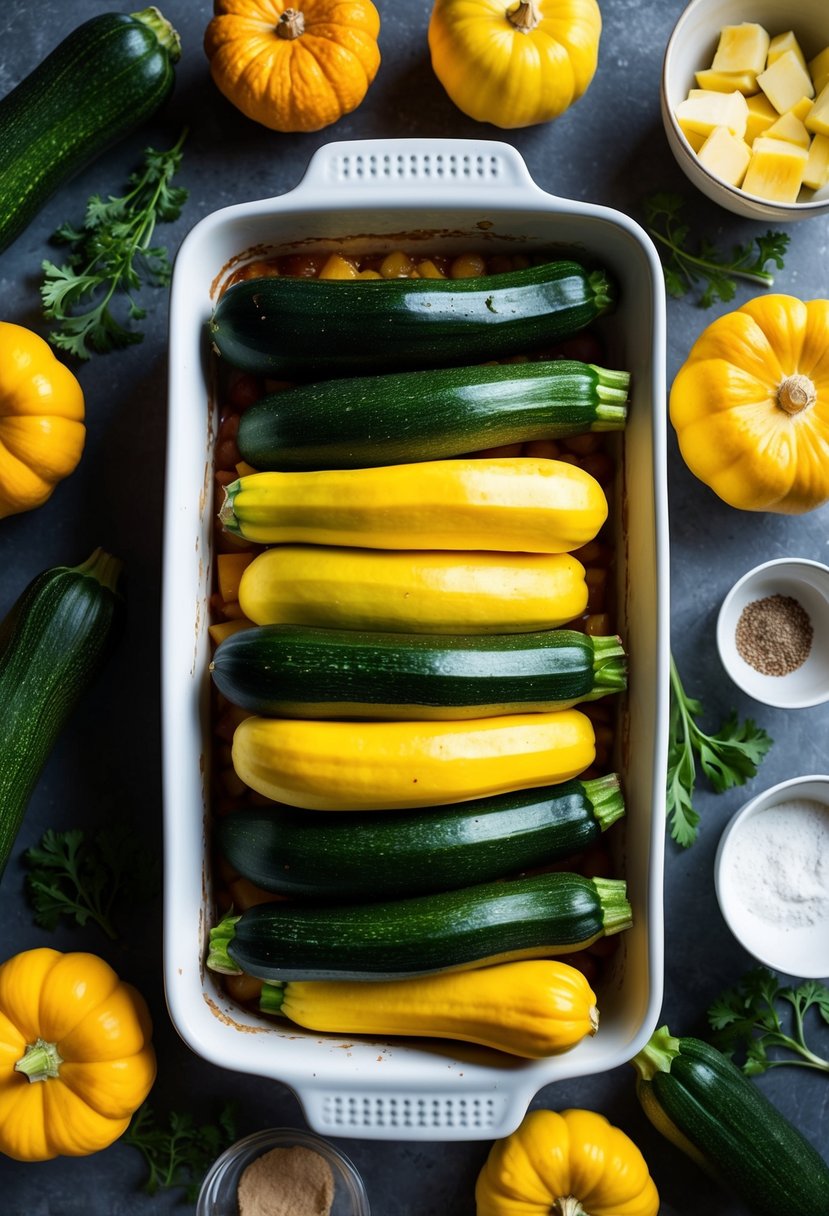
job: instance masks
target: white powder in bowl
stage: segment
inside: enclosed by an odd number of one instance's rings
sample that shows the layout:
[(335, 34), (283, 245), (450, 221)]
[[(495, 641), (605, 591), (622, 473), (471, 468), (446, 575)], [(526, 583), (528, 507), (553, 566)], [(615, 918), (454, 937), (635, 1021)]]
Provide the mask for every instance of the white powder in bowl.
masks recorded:
[(748, 817), (733, 839), (729, 880), (734, 894), (750, 914), (783, 930), (807, 927), (829, 920), (829, 805), (810, 799), (793, 799)]

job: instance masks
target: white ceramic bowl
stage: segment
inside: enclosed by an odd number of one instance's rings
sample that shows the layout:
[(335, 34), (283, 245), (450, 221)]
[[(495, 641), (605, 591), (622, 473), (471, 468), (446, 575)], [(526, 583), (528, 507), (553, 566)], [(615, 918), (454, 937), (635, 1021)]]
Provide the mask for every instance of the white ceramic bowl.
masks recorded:
[[(723, 600), (717, 622), (717, 645), (722, 663), (731, 679), (745, 692), (756, 700), (777, 708), (803, 708), (829, 701), (829, 566), (808, 559), (784, 558), (766, 562), (750, 570), (737, 581)], [(814, 634), (809, 656), (801, 666), (784, 676), (766, 676), (745, 661), (737, 651), (735, 635), (740, 615), (748, 603), (777, 594), (792, 597), (801, 604), (811, 619)]]
[[(746, 831), (753, 819), (783, 803), (804, 800), (818, 803), (825, 807), (827, 827), (829, 833), (829, 775), (809, 775), (791, 779), (778, 784), (749, 801), (734, 815), (722, 833), (715, 859), (715, 888), (721, 912), (732, 933), (759, 962), (785, 974), (805, 978), (822, 978), (829, 975), (829, 919), (819, 919), (814, 924), (785, 927), (748, 910), (735, 881), (733, 868), (746, 839)], [(775, 865), (775, 875), (783, 867)]]
[(743, 217), (765, 222), (786, 223), (829, 212), (829, 187), (825, 186), (806, 202), (790, 204), (774, 203), (746, 193), (728, 184), (705, 169), (682, 132), (675, 117), (675, 109), (695, 85), (694, 72), (710, 66), (716, 49), (720, 30), (723, 26), (751, 22), (760, 23), (772, 36), (793, 29), (807, 58), (812, 58), (829, 44), (829, 3), (825, 0), (798, 0), (795, 5), (787, 5), (779, 0), (692, 0), (680, 16), (667, 45), (663, 63), (661, 93), (662, 118), (670, 147), (678, 163), (692, 183), (712, 201)]
[(369, 1201), (360, 1175), (346, 1155), (326, 1140), (308, 1131), (290, 1128), (274, 1128), (252, 1134), (236, 1142), (217, 1158), (205, 1177), (197, 1202), (196, 1216), (238, 1216), (237, 1192), (242, 1173), (254, 1160), (273, 1149), (299, 1147), (311, 1150), (319, 1154), (331, 1168), (334, 1182), (334, 1198), (330, 1216), (370, 1216)]
[[(659, 258), (645, 233), (625, 215), (609, 208), (555, 198), (536, 186), (517, 150), (502, 142), (429, 139), (334, 143), (317, 150), (299, 187), (278, 197), (232, 206), (204, 218), (185, 239), (177, 256), (171, 292), (169, 405), (164, 549), (163, 672), (165, 863), (165, 987), (171, 1017), (182, 1038), (200, 1055), (224, 1067), (275, 1079), (295, 1089), (310, 1127), (326, 1135), (447, 1141), (502, 1138), (518, 1126), (534, 1093), (551, 1082), (611, 1069), (629, 1060), (649, 1038), (659, 1018), (663, 973), (662, 877), (668, 706), (668, 576), (664, 358), (664, 285)], [(209, 835), (209, 610), (213, 563), (213, 452), (218, 409), (207, 353), (207, 325), (216, 294), (233, 267), (271, 252), (396, 249), (406, 239), (446, 254), (484, 247), (495, 252), (559, 248), (605, 264), (621, 286), (621, 305), (602, 327), (611, 364), (631, 370), (630, 423), (616, 441), (619, 466), (614, 498), (618, 622), (631, 659), (629, 696), (618, 698), (616, 766), (622, 777), (628, 813), (615, 832), (615, 864), (626, 877), (635, 923), (623, 935), (600, 991), (602, 1030), (567, 1053), (541, 1060), (520, 1060), (468, 1045), (319, 1035), (240, 1007), (204, 967), (207, 930), (215, 920)]]

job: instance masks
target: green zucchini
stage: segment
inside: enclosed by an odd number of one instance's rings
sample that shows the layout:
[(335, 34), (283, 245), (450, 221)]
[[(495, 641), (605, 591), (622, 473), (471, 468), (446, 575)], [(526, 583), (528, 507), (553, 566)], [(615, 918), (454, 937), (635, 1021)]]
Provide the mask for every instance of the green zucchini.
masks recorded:
[(625, 813), (618, 777), (613, 774), (582, 782), (577, 780), (456, 805), (397, 812), (345, 812), (335, 815), (283, 807), (242, 809), (219, 819), (216, 827), (218, 848), (234, 869), (264, 890), (291, 896), (325, 899), (371, 899), (420, 894), (477, 884), (575, 854), (595, 843), (604, 831)]
[(731, 1061), (711, 1045), (692, 1037), (675, 1038), (664, 1025), (632, 1060), (637, 1072), (637, 1094), (647, 1116), (660, 1132), (721, 1183), (736, 1192), (757, 1216), (815, 1216), (829, 1212), (829, 1167), (811, 1145)]
[(260, 715), (314, 718), (349, 717), (386, 719), (462, 719), (565, 708), (625, 688), (626, 660), (619, 637), (596, 637), (574, 630), (558, 629), (532, 633), (480, 636), (379, 633), (288, 625), (268, 625), (238, 632), (221, 642), (210, 665), (215, 685), (231, 702)]
[(286, 276), (254, 278), (235, 283), (220, 297), (209, 325), (213, 350), (231, 365), (254, 374), (293, 378), (466, 364), (526, 352), (573, 334), (610, 309), (616, 291), (604, 270), (590, 271), (574, 261), (553, 261), (509, 273), (465, 279), (315, 280)]
[(0, 633), (0, 864), (1, 875), (24, 816), (28, 800), (59, 732), (74, 705), (103, 662), (119, 611), (120, 599), (116, 587), (121, 565), (116, 559), (98, 549), (79, 567), (57, 567), (40, 574), (22, 594)]
[(16, 238), (58, 186), (147, 119), (170, 94), (174, 81), (173, 65), (180, 56), (179, 35), (156, 8), (150, 7), (134, 14), (106, 13), (92, 18), (69, 34), (42, 63), (0, 102), (0, 251)]
[(574, 361), (554, 361), (452, 368), (320, 381), (266, 396), (241, 415), (237, 441), (242, 458), (258, 470), (270, 471), (348, 468), (433, 460), (517, 442), (557, 438), (584, 432), (622, 429), (626, 420), (629, 374)]
[(632, 924), (624, 880), (586, 878), (576, 873), (555, 872), (473, 886), (433, 894), (368, 903), (308, 904), (290, 901), (255, 905), (239, 916), (229, 914), (211, 931), (208, 967), (216, 971), (271, 980), (316, 979), (379, 979), (464, 969), (478, 964), (569, 953), (586, 947), (601, 936), (620, 932)]

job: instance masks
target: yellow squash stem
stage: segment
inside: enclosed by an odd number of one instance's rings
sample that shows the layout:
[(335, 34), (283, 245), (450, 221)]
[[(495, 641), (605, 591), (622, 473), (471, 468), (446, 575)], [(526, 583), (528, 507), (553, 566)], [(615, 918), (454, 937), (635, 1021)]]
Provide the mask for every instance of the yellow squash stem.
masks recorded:
[(31, 1083), (59, 1077), (60, 1064), (64, 1063), (55, 1043), (46, 1041), (41, 1038), (37, 1038), (34, 1044), (27, 1045), (25, 1053), (14, 1065), (14, 1070), (26, 1076)]
[(523, 33), (528, 34), (538, 25), (541, 19), (540, 15), (533, 0), (521, 0), (515, 9), (507, 9), (506, 16), (510, 23), (518, 30)]

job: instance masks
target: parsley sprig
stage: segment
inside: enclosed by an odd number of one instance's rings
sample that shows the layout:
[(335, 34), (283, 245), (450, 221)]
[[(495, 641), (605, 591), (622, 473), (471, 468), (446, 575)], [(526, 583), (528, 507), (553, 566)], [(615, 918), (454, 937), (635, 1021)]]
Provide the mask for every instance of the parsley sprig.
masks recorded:
[(147, 902), (160, 889), (158, 861), (147, 849), (143, 849), (130, 830), (120, 824), (98, 831), (91, 841), (80, 828), (60, 833), (49, 828), (44, 834), (39, 845), (24, 852), (24, 860), (29, 868), (26, 883), (34, 910), (36, 924), (53, 931), (62, 916), (72, 919), (81, 926), (93, 921), (113, 941), (118, 937), (114, 915), (117, 905), (132, 901)]
[(157, 1124), (152, 1109), (145, 1103), (134, 1115), (123, 1141), (139, 1150), (144, 1157), (148, 1170), (148, 1177), (143, 1187), (149, 1195), (154, 1195), (161, 1189), (184, 1187), (186, 1202), (195, 1203), (205, 1174), (217, 1156), (236, 1140), (235, 1109), (232, 1104), (225, 1105), (215, 1122), (196, 1125), (192, 1116), (186, 1113), (170, 1112), (166, 1128)]
[(693, 807), (692, 801), (696, 780), (696, 756), (714, 791), (720, 793), (739, 785), (756, 775), (757, 768), (774, 741), (749, 718), (740, 723), (735, 712), (730, 715), (715, 734), (709, 736), (697, 724), (696, 719), (704, 712), (700, 701), (688, 697), (681, 682), (675, 663), (671, 658), (670, 673), (671, 691), (667, 791), (667, 806), (672, 836), (683, 848), (692, 845), (696, 839), (700, 815)]
[(688, 248), (690, 226), (682, 221), (683, 197), (662, 191), (645, 200), (646, 225), (649, 234), (663, 249), (663, 269), (667, 292), (673, 297), (680, 298), (704, 283), (704, 289), (697, 302), (703, 307), (708, 307), (716, 301), (727, 302), (734, 298), (737, 278), (765, 287), (773, 286), (773, 274), (765, 269), (770, 262), (780, 269), (784, 269), (784, 258), (790, 239), (786, 233), (769, 231), (742, 245), (733, 246), (730, 259), (706, 238), (699, 238), (695, 253)]
[(68, 246), (70, 251), (62, 266), (46, 259), (41, 265), (45, 275), (40, 289), (45, 319), (60, 323), (48, 336), (53, 345), (81, 359), (88, 359), (93, 351), (104, 352), (141, 342), (144, 335), (116, 316), (116, 298), (123, 296), (128, 322), (144, 319), (146, 312), (132, 295), (140, 289), (143, 277), (153, 286), (165, 286), (170, 283), (171, 267), (166, 247), (151, 244), (156, 223), (178, 219), (188, 191), (170, 183), (182, 160), (183, 133), (175, 145), (164, 152), (146, 148), (143, 169), (129, 177), (127, 193), (102, 199), (98, 194), (88, 199), (83, 225), (79, 228), (65, 222), (52, 237), (56, 243)]
[[(829, 989), (817, 980), (807, 980), (795, 988), (780, 985), (775, 974), (763, 966), (746, 973), (736, 986), (725, 991), (713, 1002), (708, 1011), (709, 1023), (716, 1032), (715, 1044), (728, 1055), (740, 1052), (742, 1071), (748, 1075), (757, 1075), (778, 1066), (801, 1066), (829, 1073), (829, 1061), (807, 1047), (805, 1035), (805, 1016), (812, 1007), (825, 1024), (829, 1024)], [(784, 1055), (769, 1056), (769, 1050), (784, 1050)]]

